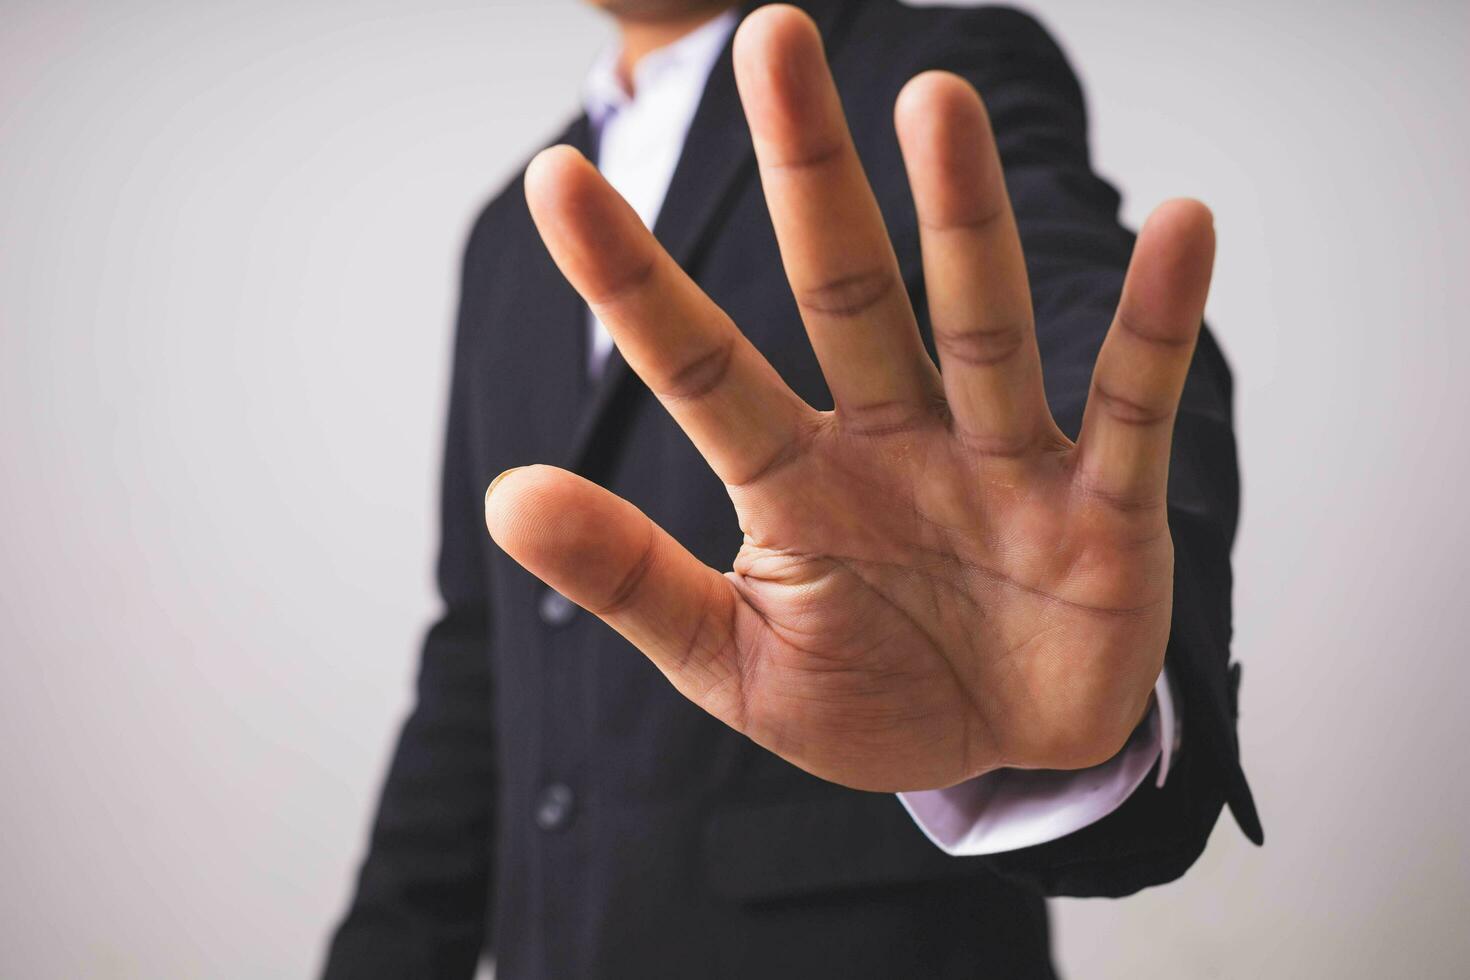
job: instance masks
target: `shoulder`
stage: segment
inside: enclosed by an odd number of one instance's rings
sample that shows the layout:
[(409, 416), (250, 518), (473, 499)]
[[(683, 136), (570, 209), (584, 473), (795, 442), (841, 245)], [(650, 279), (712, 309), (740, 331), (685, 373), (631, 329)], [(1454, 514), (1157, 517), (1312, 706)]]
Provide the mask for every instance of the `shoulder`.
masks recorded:
[(1013, 90), (1018, 82), (1026, 88), (1039, 86), (1060, 95), (1064, 101), (1081, 103), (1081, 93), (1067, 58), (1046, 28), (1029, 12), (1010, 6), (913, 5), (894, 0), (820, 0), (835, 5), (827, 11), (829, 58), (850, 113), (887, 114), (897, 93), (910, 78), (926, 70), (939, 69), (958, 73), (974, 84), (989, 101), (993, 94)]
[(844, 42), (859, 47), (883, 47), (891, 51), (896, 47), (908, 53), (924, 53), (957, 45), (981, 45), (994, 51), (1011, 50), (1047, 55), (1058, 50), (1056, 43), (1044, 25), (1030, 12), (1014, 6), (985, 4), (931, 3), (916, 4), (897, 0), (857, 0), (844, 5), (845, 23), (837, 28), (845, 35)]
[(851, 0), (834, 22), (832, 35), (833, 61), (844, 96), (857, 115), (887, 115), (901, 87), (915, 75), (935, 68), (959, 74), (977, 88), (985, 99), (998, 135), (1034, 124), (1042, 106), (1078, 140), (1086, 128), (1085, 100), (1078, 80), (1065, 53), (1042, 23), (1021, 8), (996, 5), (914, 5), (896, 0)]

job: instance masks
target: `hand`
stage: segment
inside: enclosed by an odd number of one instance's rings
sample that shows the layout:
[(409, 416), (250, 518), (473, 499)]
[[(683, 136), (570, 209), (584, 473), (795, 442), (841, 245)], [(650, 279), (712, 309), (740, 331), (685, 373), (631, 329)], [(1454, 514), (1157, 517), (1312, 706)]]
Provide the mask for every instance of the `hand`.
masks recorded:
[(727, 485), (746, 538), (732, 570), (722, 575), (701, 563), (630, 504), (570, 473), (536, 465), (503, 473), (487, 497), (487, 524), (498, 545), (551, 586), (597, 615), (644, 652), (685, 696), (758, 743), (818, 776), (857, 788), (890, 791), (945, 787), (999, 767), (1080, 768), (1110, 759), (1144, 715), (1170, 632), (1173, 550), (1164, 506), (1172, 424), (1203, 314), (1213, 257), (1212, 216), (1196, 201), (1168, 202), (1149, 219), (1138, 241), (1119, 307), (1096, 366), (1079, 441), (1072, 444), (1055, 425), (1045, 402), (1025, 265), (988, 119), (977, 93), (956, 76), (929, 72), (909, 82), (896, 105), (898, 131), (920, 221), (925, 279), (942, 374), (926, 354), (877, 205), (857, 158), (813, 23), (790, 7), (764, 7), (745, 20), (734, 43), (737, 77), (788, 279), (836, 404), (830, 413), (809, 408), (644, 229), (636, 215), (573, 149), (552, 147), (530, 164), (525, 188), (536, 223), (557, 264), (611, 332), (620, 350)]

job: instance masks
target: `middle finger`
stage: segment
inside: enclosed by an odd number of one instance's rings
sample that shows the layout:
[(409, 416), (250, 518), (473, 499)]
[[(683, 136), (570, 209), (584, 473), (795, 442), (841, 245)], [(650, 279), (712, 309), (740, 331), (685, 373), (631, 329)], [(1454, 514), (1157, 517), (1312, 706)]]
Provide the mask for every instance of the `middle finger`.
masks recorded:
[(815, 24), (804, 13), (787, 6), (767, 6), (749, 15), (738, 32), (734, 50), (737, 81), (753, 139), (765, 194), (790, 284), (841, 419), (858, 430), (879, 431), (908, 427), (919, 421), (939, 399), (939, 374), (924, 349), (884, 222), (853, 145)]

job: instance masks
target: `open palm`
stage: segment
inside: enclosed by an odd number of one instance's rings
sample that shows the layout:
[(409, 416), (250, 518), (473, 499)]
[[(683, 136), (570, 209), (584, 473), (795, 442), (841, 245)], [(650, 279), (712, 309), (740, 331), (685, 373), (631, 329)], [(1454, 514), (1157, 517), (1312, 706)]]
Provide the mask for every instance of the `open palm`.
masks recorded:
[(1214, 253), (1210, 213), (1190, 200), (1164, 204), (1141, 232), (1117, 315), (1098, 360), (1078, 443), (1064, 437), (1046, 407), (1025, 266), (988, 120), (977, 93), (958, 77), (932, 72), (912, 80), (898, 100), (897, 125), (918, 213), (933, 334), (943, 373), (927, 357), (879, 211), (854, 150), (814, 25), (793, 8), (766, 7), (747, 18), (736, 39), (736, 72), (788, 278), (836, 404), (830, 413), (808, 407), (655, 241), (631, 210), (575, 150), (553, 147), (534, 160), (525, 179), (533, 216), (558, 265), (609, 329), (626, 359), (677, 420), (728, 487), (746, 539), (730, 573), (703, 565), (631, 505), (569, 472), (536, 466), (503, 473), (487, 498), (487, 522), (495, 540), (524, 566), (630, 639), (697, 705), (795, 764), (832, 781), (876, 791), (944, 787), (1002, 766), (1076, 769), (1114, 755), (1145, 712), (1169, 636), (1173, 557), (1164, 498), (1173, 419), (1201, 320)]

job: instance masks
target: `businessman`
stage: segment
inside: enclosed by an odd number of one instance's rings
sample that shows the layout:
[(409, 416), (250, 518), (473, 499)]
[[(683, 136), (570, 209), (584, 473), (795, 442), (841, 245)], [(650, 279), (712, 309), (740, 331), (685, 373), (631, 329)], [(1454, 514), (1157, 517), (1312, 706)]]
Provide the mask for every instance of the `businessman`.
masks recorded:
[(888, 0), (813, 0), (797, 7), (690, 0), (605, 0), (621, 41), (592, 71), (583, 115), (481, 214), (466, 250), (444, 476), (440, 582), (446, 609), (425, 643), (417, 701), (393, 760), (355, 899), (330, 948), (329, 977), (469, 977), (486, 954), (502, 977), (1050, 977), (1045, 895), (1120, 895), (1179, 876), (1196, 859), (1225, 803), (1251, 840), (1262, 834), (1238, 761), (1230, 638), (1230, 552), (1238, 500), (1228, 368), (1201, 323), (1215, 249), (1210, 212), (1192, 200), (1161, 204), (1135, 239), (1116, 223), (1118, 196), (1090, 170), (1082, 96), (1062, 54), (1034, 20), (1007, 8), (912, 9)]

